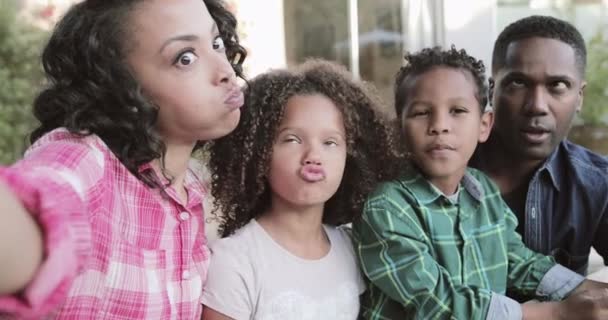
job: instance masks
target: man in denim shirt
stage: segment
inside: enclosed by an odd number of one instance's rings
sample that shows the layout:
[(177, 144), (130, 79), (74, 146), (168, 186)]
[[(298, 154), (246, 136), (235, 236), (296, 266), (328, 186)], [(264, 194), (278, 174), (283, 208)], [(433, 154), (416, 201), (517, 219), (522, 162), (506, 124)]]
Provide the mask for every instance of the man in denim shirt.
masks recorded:
[(570, 24), (561, 20), (544, 16), (532, 16), (517, 21), (506, 27), (499, 36), (494, 46), (490, 87), (490, 97), (495, 113), (495, 123), (490, 139), (479, 147), (471, 165), (481, 169), (497, 183), (505, 200), (519, 219), (518, 231), (528, 247), (540, 253), (553, 255), (559, 263), (581, 274), (586, 274), (590, 250), (593, 246), (604, 259), (604, 264), (608, 263), (608, 162), (606, 158), (568, 141), (566, 137), (576, 114), (582, 109), (585, 84), (586, 49), (584, 41), (579, 32)]

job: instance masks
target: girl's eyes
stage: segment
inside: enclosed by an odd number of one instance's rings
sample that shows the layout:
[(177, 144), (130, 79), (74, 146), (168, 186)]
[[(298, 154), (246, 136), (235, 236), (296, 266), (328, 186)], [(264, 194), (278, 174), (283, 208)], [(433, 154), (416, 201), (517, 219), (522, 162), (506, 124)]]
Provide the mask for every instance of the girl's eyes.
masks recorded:
[(178, 55), (174, 61), (174, 65), (178, 66), (179, 67), (185, 67), (190, 65), (195, 62), (198, 58), (195, 53), (193, 49), (189, 49), (179, 54)]
[(213, 43), (213, 49), (216, 50), (223, 50), (225, 49), (225, 45), (223, 40), (219, 35), (215, 37)]
[[(289, 135), (283, 138), (281, 141), (285, 143), (291, 143), (298, 144), (302, 142), (298, 137)], [(324, 145), (329, 146), (337, 146), (339, 145), (338, 141), (334, 140), (335, 139), (331, 139), (323, 142)]]
[(290, 143), (299, 143), (300, 141), (297, 137), (290, 135), (283, 138), (283, 142)]

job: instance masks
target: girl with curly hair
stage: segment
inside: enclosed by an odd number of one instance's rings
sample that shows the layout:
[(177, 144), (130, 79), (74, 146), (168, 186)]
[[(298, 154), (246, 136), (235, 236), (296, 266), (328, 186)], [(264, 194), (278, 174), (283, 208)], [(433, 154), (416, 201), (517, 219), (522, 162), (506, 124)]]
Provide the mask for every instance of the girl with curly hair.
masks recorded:
[(204, 233), (202, 200), (206, 193), (200, 180), (189, 166), (192, 153), (205, 141), (226, 135), (237, 126), (244, 95), (237, 83), (245, 53), (235, 33), (236, 21), (218, 0), (86, 0), (73, 6), (56, 27), (41, 58), (50, 83), (35, 101), (34, 112), (41, 124), (31, 135), (32, 146), (21, 161), (0, 170), (0, 210), (3, 220), (0, 226), (0, 312), (21, 319), (40, 318), (51, 313), (54, 318), (89, 319), (98, 317), (110, 319), (195, 319), (201, 315), (200, 297), (207, 272), (209, 256)]
[(232, 134), (213, 142), (209, 164), (212, 174), (212, 187), (222, 235), (227, 237), (214, 242), (209, 277), (203, 291), (204, 319), (288, 319), (296, 316), (300, 319), (356, 319), (359, 309), (359, 297), (365, 287), (360, 276), (347, 228), (337, 226), (351, 222), (359, 213), (367, 194), (378, 181), (391, 175), (390, 167), (384, 166), (394, 155), (395, 150), (390, 128), (380, 112), (376, 97), (342, 68), (330, 62), (314, 60), (306, 63), (297, 71), (273, 71), (253, 79), (246, 90), (246, 101), (240, 123)]

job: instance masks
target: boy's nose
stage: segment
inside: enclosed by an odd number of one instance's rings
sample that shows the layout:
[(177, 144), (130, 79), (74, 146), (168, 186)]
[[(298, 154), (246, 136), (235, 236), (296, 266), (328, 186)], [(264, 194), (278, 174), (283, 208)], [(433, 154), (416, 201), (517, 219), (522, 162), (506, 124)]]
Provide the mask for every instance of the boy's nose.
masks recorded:
[(444, 134), (449, 132), (450, 130), (450, 124), (449, 120), (447, 116), (438, 115), (434, 115), (431, 119), (428, 129), (428, 134), (433, 135)]

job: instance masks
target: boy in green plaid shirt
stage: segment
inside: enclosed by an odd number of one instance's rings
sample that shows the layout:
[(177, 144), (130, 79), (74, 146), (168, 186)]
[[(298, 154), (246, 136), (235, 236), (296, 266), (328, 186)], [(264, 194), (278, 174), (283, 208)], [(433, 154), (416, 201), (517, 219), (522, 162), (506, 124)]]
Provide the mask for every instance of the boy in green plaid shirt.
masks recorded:
[[(555, 263), (554, 259), (529, 250), (516, 232), (517, 219), (502, 199), (499, 190), (484, 174), (466, 166), (478, 143), (487, 140), (493, 121), (493, 113), (485, 109), (487, 102), (487, 90), (483, 63), (470, 56), (463, 50), (458, 51), (453, 47), (445, 52), (439, 48), (425, 49), (418, 53), (405, 55), (407, 64), (398, 72), (395, 89), (395, 103), (402, 134), (413, 169), (398, 180), (382, 183), (368, 199), (361, 218), (353, 223), (355, 249), (368, 283), (368, 290), (362, 297), (362, 317), (368, 319), (581, 319), (608, 318), (608, 285), (591, 281)], [(568, 296), (564, 301), (520, 304), (506, 296), (507, 289), (543, 300), (559, 301)]]

